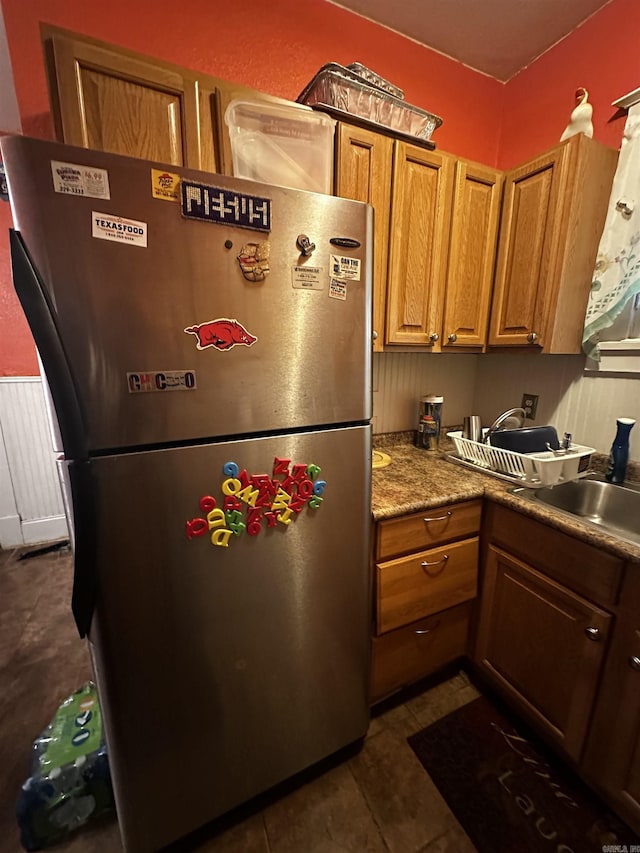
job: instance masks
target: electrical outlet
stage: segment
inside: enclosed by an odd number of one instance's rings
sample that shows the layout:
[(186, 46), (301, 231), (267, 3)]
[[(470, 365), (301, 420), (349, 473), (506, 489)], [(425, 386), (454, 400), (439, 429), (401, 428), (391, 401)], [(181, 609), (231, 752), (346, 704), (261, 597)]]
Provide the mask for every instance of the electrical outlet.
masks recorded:
[(521, 406), (524, 410), (526, 419), (535, 420), (538, 402), (538, 395), (528, 394), (523, 394)]

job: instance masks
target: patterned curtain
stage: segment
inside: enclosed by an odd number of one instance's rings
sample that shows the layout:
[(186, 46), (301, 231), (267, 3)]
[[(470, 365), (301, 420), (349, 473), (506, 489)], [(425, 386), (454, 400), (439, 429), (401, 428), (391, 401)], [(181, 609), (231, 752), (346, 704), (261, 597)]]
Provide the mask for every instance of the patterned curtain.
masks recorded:
[(623, 136), (617, 169), (615, 174), (604, 228), (597, 257), (586, 315), (583, 336), (583, 349), (588, 356), (596, 361), (600, 361), (599, 342), (612, 339), (611, 333), (606, 333), (627, 305), (640, 291), (640, 103), (630, 108)]

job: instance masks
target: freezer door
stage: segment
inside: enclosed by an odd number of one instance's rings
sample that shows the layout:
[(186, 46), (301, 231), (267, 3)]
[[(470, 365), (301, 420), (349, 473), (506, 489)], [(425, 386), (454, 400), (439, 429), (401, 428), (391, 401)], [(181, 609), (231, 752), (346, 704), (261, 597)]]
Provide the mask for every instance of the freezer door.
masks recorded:
[[(99, 504), (99, 599), (90, 634), (106, 726), (119, 818), (128, 850), (153, 851), (364, 735), (368, 725), (370, 466), (369, 426), (102, 458), (93, 464)], [(250, 477), (261, 485), (239, 495), (240, 487)], [(264, 502), (266, 483), (275, 479), (280, 484)], [(308, 494), (299, 512), (282, 509)], [(229, 514), (221, 525), (225, 498), (231, 497)]]
[[(56, 406), (68, 406), (69, 386), (78, 398), (89, 452), (308, 427), (363, 422), (371, 418), (371, 207), (358, 202), (203, 173), (42, 141), (17, 137), (1, 140), (15, 223), (39, 281), (21, 273), (16, 284), (44, 362)], [(28, 298), (33, 291), (41, 297), (41, 311)], [(175, 189), (156, 193), (160, 179)], [(59, 335), (61, 345), (54, 347), (44, 338)], [(64, 439), (67, 419), (58, 413)], [(28, 266), (16, 253), (15, 267)], [(66, 456), (77, 456), (66, 442)], [(172, 196), (183, 191), (184, 204)]]

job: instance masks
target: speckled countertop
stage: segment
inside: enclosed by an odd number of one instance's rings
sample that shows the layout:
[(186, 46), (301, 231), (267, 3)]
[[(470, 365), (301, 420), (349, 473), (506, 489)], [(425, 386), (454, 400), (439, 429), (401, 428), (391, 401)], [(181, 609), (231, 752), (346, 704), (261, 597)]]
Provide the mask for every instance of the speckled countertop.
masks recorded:
[(372, 513), (375, 521), (421, 511), (441, 505), (485, 497), (540, 521), (627, 560), (640, 563), (640, 546), (623, 541), (599, 529), (544, 505), (512, 494), (508, 491), (514, 484), (476, 471), (449, 461), (445, 457), (451, 449), (445, 439), (439, 451), (427, 451), (417, 448), (410, 443), (410, 434), (397, 435), (386, 440), (376, 437), (373, 445), (391, 457), (391, 464), (386, 467), (373, 470)]

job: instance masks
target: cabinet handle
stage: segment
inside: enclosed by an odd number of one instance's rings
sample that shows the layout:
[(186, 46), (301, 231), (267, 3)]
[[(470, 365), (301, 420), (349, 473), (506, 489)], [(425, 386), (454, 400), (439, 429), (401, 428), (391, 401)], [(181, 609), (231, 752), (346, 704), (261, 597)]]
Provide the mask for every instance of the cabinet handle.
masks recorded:
[(457, 334), (453, 333), (448, 335), (448, 341), (451, 343), (455, 343), (457, 339)]
[(440, 516), (436, 517), (423, 517), (423, 521), (427, 523), (434, 521), (440, 521), (445, 520), (452, 515), (452, 511), (447, 511), (445, 515)]
[(640, 657), (634, 655), (630, 657), (628, 662), (631, 668), (635, 670), (640, 670)]
[(440, 619), (430, 628), (424, 629), (415, 629), (414, 633), (417, 635), (425, 635), (430, 633), (434, 630), (438, 628), (440, 624)]
[(421, 567), (428, 572), (426, 574), (431, 574), (428, 570), (431, 567), (442, 565), (442, 568), (444, 568), (449, 558), (449, 556), (445, 554), (443, 557), (436, 561), (431, 562), (425, 561), (421, 561)]
[(429, 337), (430, 341), (433, 343), (437, 342), (439, 339), (439, 334), (437, 333), (431, 333)]
[(537, 342), (538, 337), (537, 333), (536, 333), (532, 331), (532, 332), (529, 333), (527, 337), (527, 341), (532, 344)]
[(376, 330), (373, 330), (372, 333), (372, 338), (374, 341), (378, 339), (378, 334)]
[(585, 634), (587, 638), (593, 641), (599, 641), (601, 638), (601, 632), (599, 628), (595, 627), (586, 627), (585, 630)]

